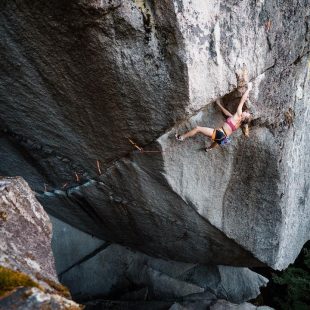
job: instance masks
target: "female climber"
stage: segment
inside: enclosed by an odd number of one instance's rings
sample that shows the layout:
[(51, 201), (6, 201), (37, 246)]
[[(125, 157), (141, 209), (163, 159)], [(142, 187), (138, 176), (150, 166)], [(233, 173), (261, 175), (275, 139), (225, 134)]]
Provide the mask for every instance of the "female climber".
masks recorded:
[[(252, 88), (252, 83), (249, 83), (247, 91), (243, 95), (238, 106), (236, 113), (233, 115), (221, 105), (220, 100), (216, 100), (217, 104), (221, 109), (224, 114), (228, 117), (225, 122), (221, 128), (213, 129), (215, 128), (202, 127), (198, 126), (190, 131), (182, 135), (176, 134), (176, 140), (182, 141), (187, 138), (191, 137), (197, 134), (197, 133), (201, 133), (213, 140), (213, 143), (208, 147), (204, 149), (206, 152), (218, 145), (224, 145), (230, 142), (229, 141), (228, 137), (242, 125), (240, 124), (247, 124), (251, 119), (251, 114), (247, 110), (243, 112), (242, 111), (243, 106), (247, 99), (250, 91)], [(245, 135), (248, 136), (248, 132), (245, 132)]]

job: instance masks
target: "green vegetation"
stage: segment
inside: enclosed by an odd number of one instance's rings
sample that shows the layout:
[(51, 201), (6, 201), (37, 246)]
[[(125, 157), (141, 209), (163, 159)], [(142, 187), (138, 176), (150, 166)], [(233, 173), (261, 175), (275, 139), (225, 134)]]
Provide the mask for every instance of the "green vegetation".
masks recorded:
[(7, 220), (7, 213), (4, 211), (0, 211), (0, 220), (5, 221)]
[(261, 289), (261, 295), (251, 302), (258, 306), (263, 305), (267, 305), (275, 309), (288, 310), (308, 310), (310, 303), (310, 240), (304, 246), (296, 261), (285, 270), (281, 272), (272, 270), (271, 268), (256, 269), (255, 271), (262, 274), (268, 278), (269, 282), (267, 287)]
[[(18, 287), (35, 287), (40, 289), (43, 291), (45, 290), (39, 286), (39, 284), (32, 280), (31, 277), (24, 273), (17, 271), (1, 266), (0, 267), (0, 296), (2, 296), (6, 293)], [(54, 281), (40, 275), (41, 274), (36, 274), (36, 278), (45, 282), (61, 296), (71, 299), (71, 296), (68, 288)]]
[(36, 278), (45, 282), (52, 288), (61, 296), (66, 298), (71, 299), (71, 295), (69, 289), (63, 285), (55, 282), (55, 281), (52, 280), (42, 276), (40, 274), (36, 274)]
[(16, 288), (21, 286), (26, 287), (36, 287), (40, 289), (40, 286), (35, 282), (27, 275), (21, 272), (16, 271), (0, 266), (0, 296), (2, 296), (6, 293)]
[(293, 265), (288, 267), (285, 271), (278, 275), (273, 275), (273, 282), (283, 287), (285, 294), (282, 296), (275, 296), (274, 300), (281, 308), (285, 310), (292, 309), (301, 310), (305, 309), (305, 310), (309, 309), (310, 301), (310, 249), (304, 248), (302, 252), (302, 261), (296, 266)]

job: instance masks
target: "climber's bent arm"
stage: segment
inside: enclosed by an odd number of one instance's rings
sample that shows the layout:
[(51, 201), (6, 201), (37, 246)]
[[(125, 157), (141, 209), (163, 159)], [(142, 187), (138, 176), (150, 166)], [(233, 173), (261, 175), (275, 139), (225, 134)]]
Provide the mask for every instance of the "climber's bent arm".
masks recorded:
[(247, 89), (247, 90), (243, 95), (238, 106), (237, 111), (238, 116), (241, 116), (242, 114), (242, 110), (243, 106), (247, 99), (250, 91), (250, 89)]

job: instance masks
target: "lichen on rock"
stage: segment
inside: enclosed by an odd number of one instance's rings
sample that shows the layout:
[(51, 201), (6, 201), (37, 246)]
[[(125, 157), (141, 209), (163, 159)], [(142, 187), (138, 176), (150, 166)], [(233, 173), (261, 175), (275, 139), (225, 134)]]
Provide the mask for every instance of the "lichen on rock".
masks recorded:
[(0, 232), (1, 236), (0, 249), (0, 309), (45, 309), (46, 306), (49, 309), (80, 309), (81, 307), (70, 299), (71, 295), (67, 288), (59, 283), (54, 265), (54, 259), (51, 247), (51, 224), (48, 217), (43, 208), (36, 199), (33, 192), (25, 181), (20, 177), (0, 177), (0, 212), (6, 212), (7, 217), (0, 219)]
[(35, 287), (40, 288), (40, 286), (35, 282), (27, 275), (23, 273), (7, 268), (0, 266), (0, 297), (1, 297), (7, 293), (18, 287)]

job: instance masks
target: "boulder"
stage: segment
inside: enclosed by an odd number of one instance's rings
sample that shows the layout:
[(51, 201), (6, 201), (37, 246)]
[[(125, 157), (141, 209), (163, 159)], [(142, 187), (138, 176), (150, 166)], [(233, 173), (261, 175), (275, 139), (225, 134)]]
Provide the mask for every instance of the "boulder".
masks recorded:
[(54, 265), (54, 259), (51, 247), (51, 224), (48, 216), (42, 207), (36, 199), (32, 191), (26, 182), (20, 177), (0, 177), (0, 232), (1, 236), (0, 247), (0, 309), (56, 309), (69, 309), (73, 310), (82, 309), (81, 306), (70, 300), (71, 296), (67, 288), (63, 286), (59, 283)]
[(42, 292), (41, 290), (33, 287), (21, 287), (23, 288), (18, 288), (12, 293), (8, 296), (0, 301), (0, 308), (8, 310), (40, 310), (44, 309), (57, 310), (80, 310), (84, 308), (73, 301), (56, 294), (50, 294)]
[[(51, 214), (103, 240), (123, 244), (157, 257), (192, 263), (256, 266), (268, 265), (277, 269), (283, 269), (294, 260), (310, 235), (309, 214), (309, 114), (309, 7), (306, 2), (296, 1), (197, 1), (101, 1), (91, 0), (42, 2), (36, 1), (1, 2), (0, 9), (2, 46), (0, 64), (4, 72), (0, 81), (0, 145), (0, 174), (23, 175), (38, 194), (40, 201)], [(204, 144), (201, 136), (178, 144), (173, 136), (197, 125), (217, 127), (224, 121), (219, 111), (213, 107), (214, 99), (222, 97), (226, 107), (233, 112), (245, 82), (240, 80), (240, 71), (246, 68), (254, 86), (249, 105), (254, 115), (250, 139), (246, 140), (237, 132), (231, 145), (207, 154), (200, 151)], [(141, 146), (148, 152), (140, 153)]]
[(190, 303), (196, 301), (209, 303), (218, 299), (225, 299), (234, 303), (241, 303), (254, 298), (260, 294), (260, 287), (267, 285), (267, 279), (251, 271), (247, 268), (242, 268), (226, 266), (205, 266), (197, 264), (189, 264), (153, 258), (144, 254), (116, 244), (104, 243), (100, 240), (77, 229), (51, 216), (53, 227), (53, 238), (52, 245), (55, 257), (57, 272), (62, 283), (69, 287), (74, 298), (81, 302), (93, 302), (97, 299), (128, 301), (175, 301), (186, 300)]
[(209, 308), (211, 309), (209, 310), (272, 310), (273, 308), (266, 306), (261, 306), (257, 307), (252, 304), (248, 303), (236, 304), (231, 303), (224, 300), (219, 300)]
[(101, 251), (110, 244), (106, 242), (88, 234), (84, 233), (77, 229), (63, 222), (52, 216), (50, 216), (51, 223), (53, 228), (52, 248), (55, 259), (55, 265), (57, 273), (60, 276), (71, 268), (76, 264), (92, 256)]
[(0, 248), (0, 264), (4, 267), (17, 270), (29, 274), (34, 274), (39, 273), (42, 277), (46, 277), (53, 281), (57, 281), (57, 276), (54, 265), (54, 259), (51, 247), (52, 227), (48, 216), (42, 207), (36, 199), (32, 191), (26, 182), (20, 177), (8, 178), (0, 177), (0, 215), (1, 213), (0, 224), (1, 239)]
[(224, 300), (219, 300), (215, 302), (205, 301), (183, 302), (167, 303), (169, 302), (136, 302), (128, 301), (124, 302), (120, 301), (107, 301), (101, 300), (97, 301), (91, 302), (87, 304), (87, 309), (91, 310), (102, 309), (108, 309), (112, 307), (116, 310), (128, 309), (129, 310), (167, 310), (165, 309), (174, 310), (204, 310), (208, 309), (213, 310), (272, 310), (274, 309), (266, 306), (261, 306), (257, 307), (249, 303), (236, 304), (228, 302)]

